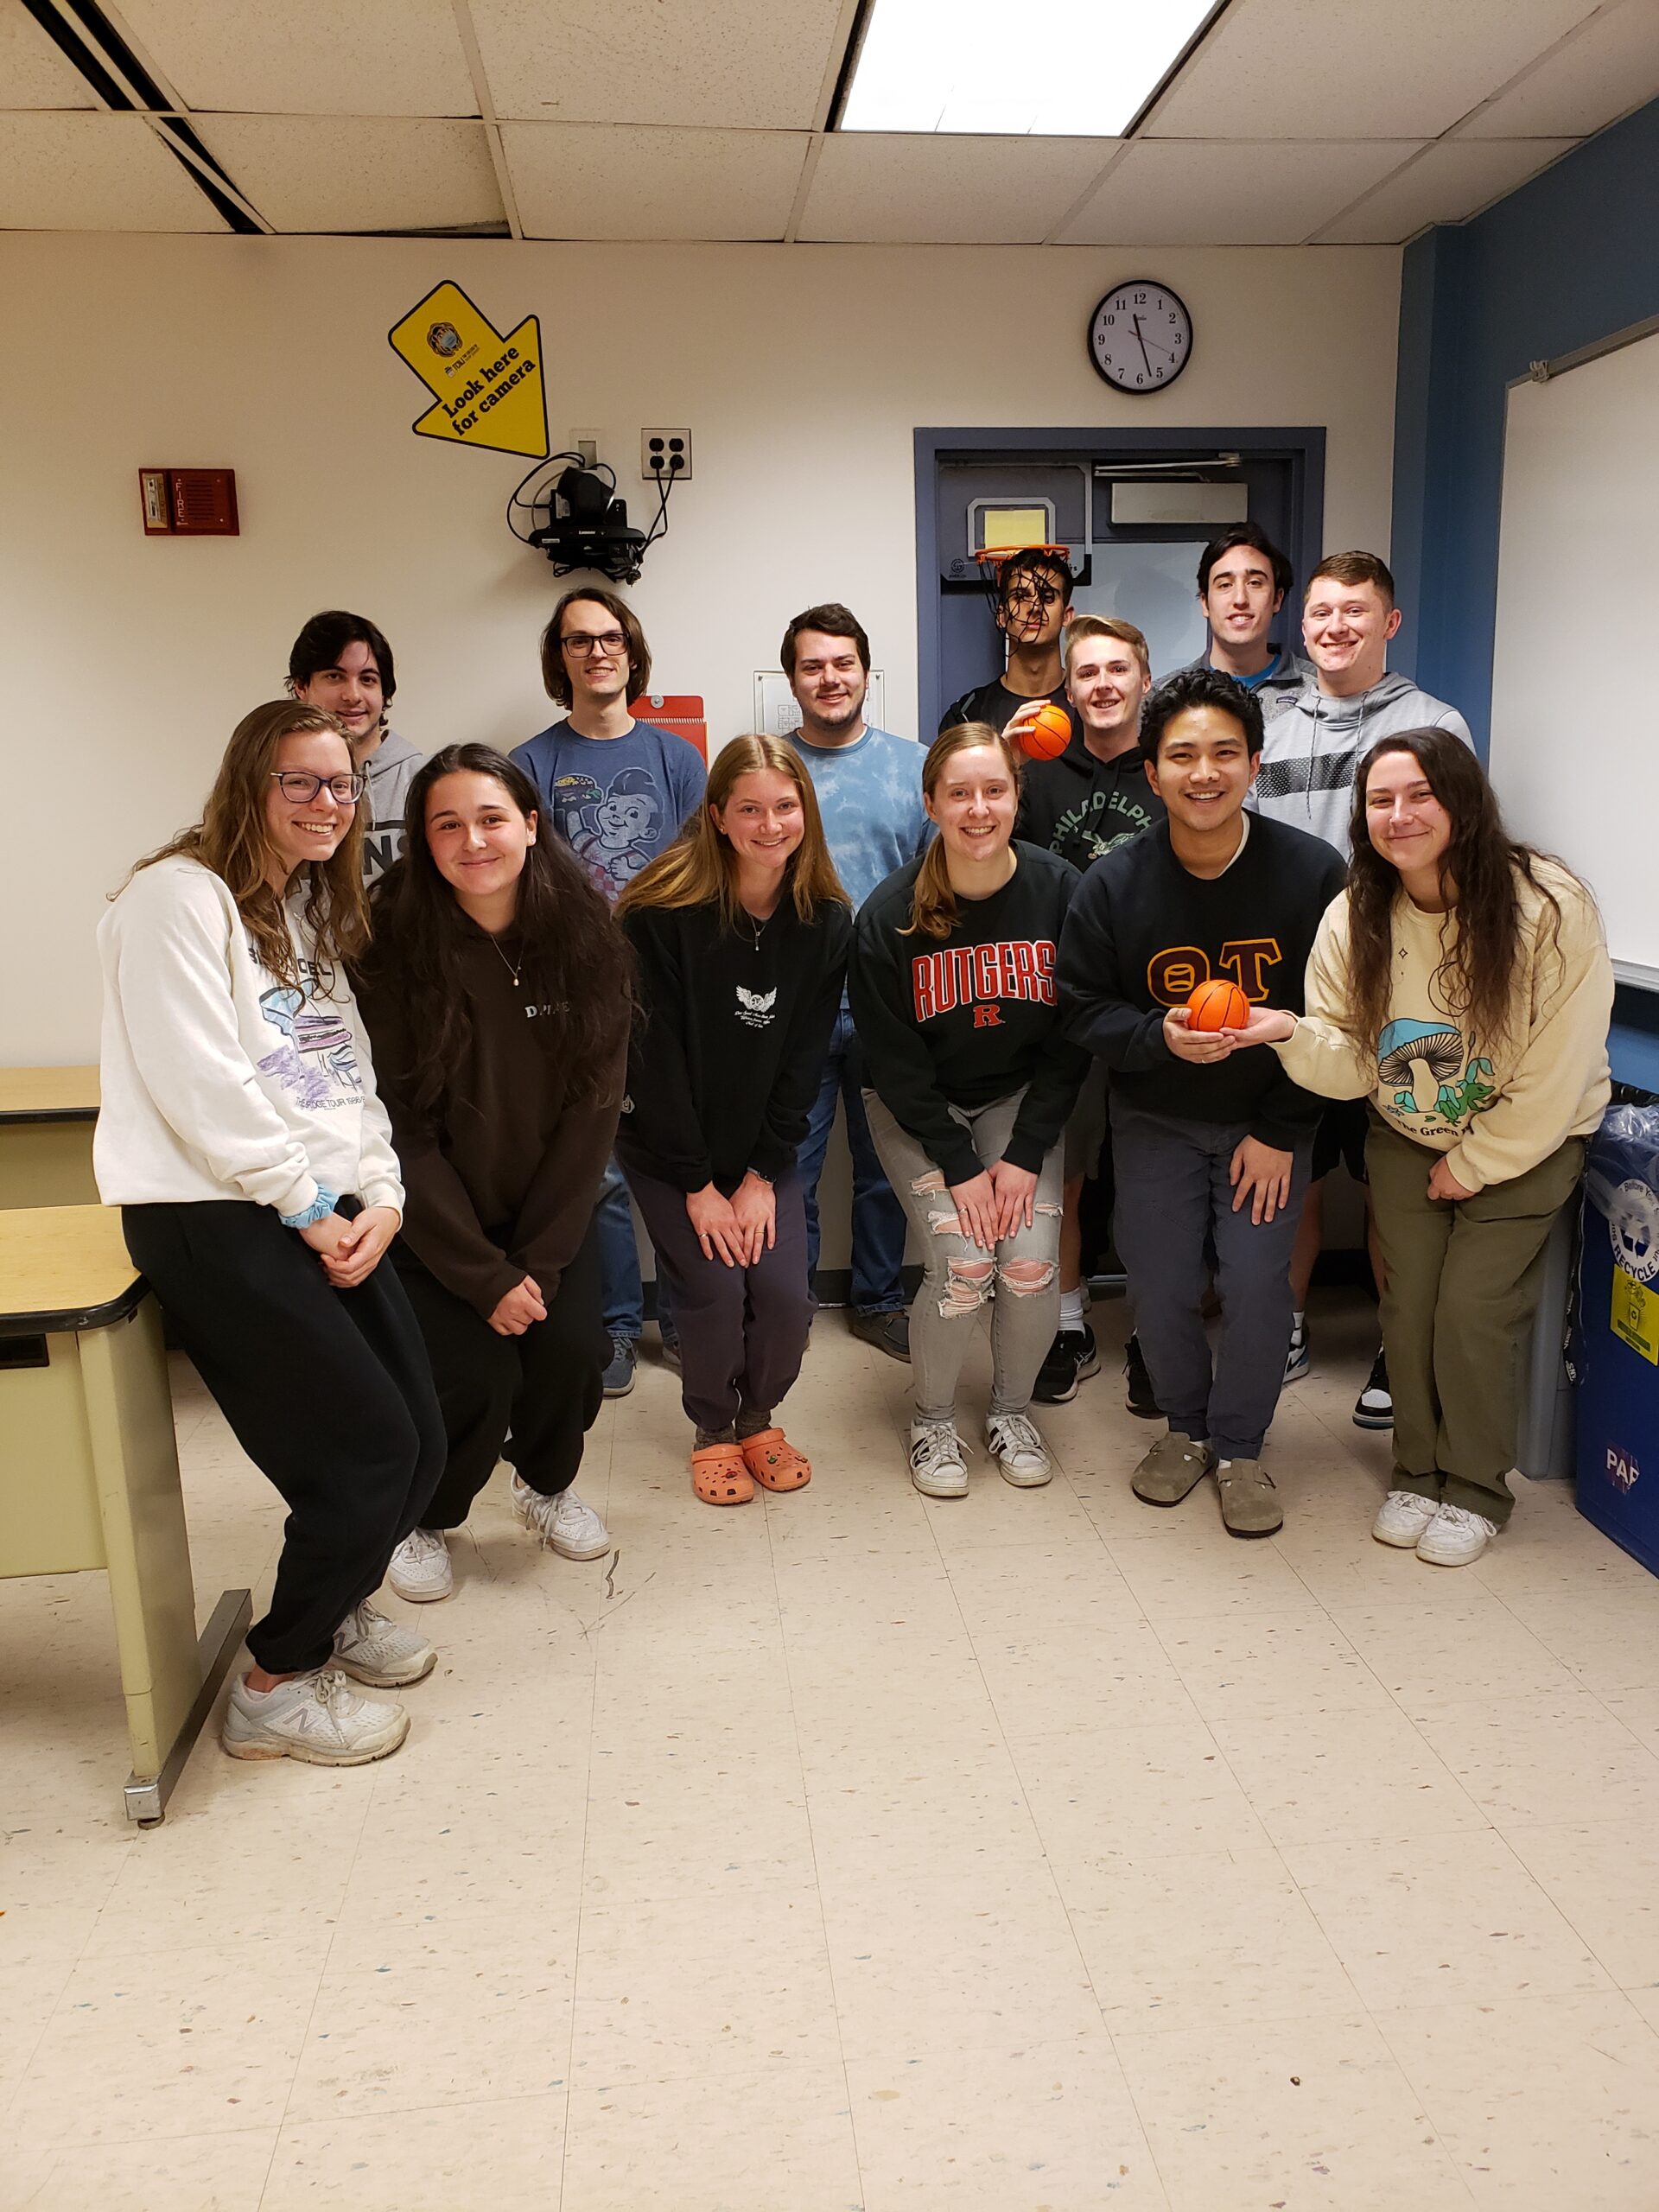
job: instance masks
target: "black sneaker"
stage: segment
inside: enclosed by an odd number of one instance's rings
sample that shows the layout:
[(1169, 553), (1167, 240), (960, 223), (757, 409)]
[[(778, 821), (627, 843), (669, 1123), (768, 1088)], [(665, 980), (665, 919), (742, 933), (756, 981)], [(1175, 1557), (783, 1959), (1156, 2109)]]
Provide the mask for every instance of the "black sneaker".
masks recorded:
[(910, 1357), (908, 1310), (901, 1309), (894, 1311), (853, 1312), (849, 1319), (849, 1332), (858, 1339), (870, 1344), (897, 1360), (909, 1362)]
[(1352, 1415), (1354, 1424), (1364, 1429), (1384, 1431), (1393, 1427), (1393, 1406), (1384, 1351), (1380, 1349), (1374, 1362), (1368, 1382), (1356, 1401)]
[(1054, 1338), (1033, 1385), (1033, 1397), (1035, 1402), (1048, 1404), (1065, 1403), (1076, 1396), (1081, 1382), (1098, 1372), (1101, 1364), (1093, 1330), (1085, 1325), (1079, 1329), (1062, 1329)]
[(1136, 1335), (1132, 1333), (1126, 1344), (1123, 1370), (1127, 1390), (1127, 1408), (1132, 1414), (1143, 1419), (1162, 1418)]

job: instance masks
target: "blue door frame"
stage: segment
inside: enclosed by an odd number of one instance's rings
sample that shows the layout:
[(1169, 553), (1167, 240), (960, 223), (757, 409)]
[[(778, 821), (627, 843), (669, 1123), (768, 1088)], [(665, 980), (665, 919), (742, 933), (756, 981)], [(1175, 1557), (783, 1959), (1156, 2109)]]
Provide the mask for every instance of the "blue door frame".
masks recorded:
[(914, 433), (917, 557), (918, 730), (925, 735), (934, 728), (943, 707), (940, 626), (941, 584), (935, 476), (941, 458), (960, 460), (1084, 448), (1097, 458), (1235, 449), (1243, 454), (1287, 454), (1296, 460), (1300, 493), (1293, 543), (1286, 549), (1300, 577), (1322, 550), (1325, 429), (1317, 426), (1138, 428), (1073, 426), (1014, 430), (1004, 428), (917, 429)]

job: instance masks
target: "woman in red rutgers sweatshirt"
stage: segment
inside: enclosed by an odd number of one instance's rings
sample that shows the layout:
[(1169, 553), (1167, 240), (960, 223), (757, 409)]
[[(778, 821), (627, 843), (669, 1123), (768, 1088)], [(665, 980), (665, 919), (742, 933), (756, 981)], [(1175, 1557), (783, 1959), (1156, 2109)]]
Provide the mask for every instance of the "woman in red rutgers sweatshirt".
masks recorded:
[(1054, 983), (1058, 938), (1079, 876), (1065, 860), (1011, 838), (1019, 796), (1019, 760), (1008, 741), (987, 725), (969, 722), (944, 732), (930, 748), (922, 768), (925, 805), (940, 834), (925, 855), (888, 877), (860, 910), (849, 972), (850, 1004), (874, 1087), (864, 1095), (875, 1147), (922, 1246), (925, 1278), (911, 1312), (915, 1403), (910, 1454), (912, 1481), (926, 1496), (962, 1497), (969, 1485), (955, 1415), (956, 1386), (981, 1307), (996, 1287), (991, 1330), (995, 1382), (985, 1439), (1006, 1479), (1022, 1487), (1047, 1483), (1053, 1471), (1042, 1440), (1027, 1415), (1033, 1383), (1058, 1319), (1064, 1129), (1087, 1062), (1061, 1034)]

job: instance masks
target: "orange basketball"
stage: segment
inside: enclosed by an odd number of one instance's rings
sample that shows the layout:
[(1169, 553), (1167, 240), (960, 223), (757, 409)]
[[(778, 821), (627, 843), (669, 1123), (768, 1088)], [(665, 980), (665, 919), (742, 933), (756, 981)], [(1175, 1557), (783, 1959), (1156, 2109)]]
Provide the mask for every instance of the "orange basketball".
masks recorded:
[(1021, 749), (1030, 759), (1052, 760), (1065, 753), (1071, 739), (1071, 722), (1066, 710), (1052, 702), (1046, 702), (1016, 734)]
[(1214, 1033), (1224, 1028), (1243, 1027), (1249, 1020), (1249, 1006), (1242, 991), (1231, 982), (1213, 978), (1198, 985), (1187, 1001), (1191, 1029)]

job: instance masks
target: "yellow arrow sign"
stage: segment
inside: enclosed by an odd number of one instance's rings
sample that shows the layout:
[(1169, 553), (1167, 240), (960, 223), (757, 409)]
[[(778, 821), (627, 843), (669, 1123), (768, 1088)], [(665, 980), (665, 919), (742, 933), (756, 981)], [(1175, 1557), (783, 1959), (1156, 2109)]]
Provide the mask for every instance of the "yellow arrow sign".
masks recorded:
[(437, 403), (411, 424), (415, 434), (536, 458), (550, 454), (538, 318), (531, 315), (504, 338), (459, 286), (447, 281), (435, 287), (388, 333), (390, 345), (435, 397)]

